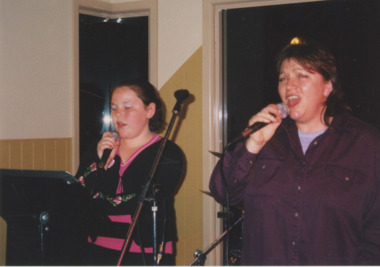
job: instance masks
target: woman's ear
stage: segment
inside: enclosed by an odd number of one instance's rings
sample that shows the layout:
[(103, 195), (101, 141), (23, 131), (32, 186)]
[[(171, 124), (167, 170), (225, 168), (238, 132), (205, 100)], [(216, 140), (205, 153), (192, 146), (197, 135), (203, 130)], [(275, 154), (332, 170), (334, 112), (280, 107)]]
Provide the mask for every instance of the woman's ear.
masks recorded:
[(333, 89), (332, 83), (330, 79), (328, 82), (327, 81), (324, 88), (324, 92), (323, 92), (325, 97), (327, 98), (331, 93)]
[(151, 103), (147, 106), (146, 111), (147, 109), (147, 118), (149, 118), (149, 119), (153, 117), (156, 111), (156, 105), (155, 103)]

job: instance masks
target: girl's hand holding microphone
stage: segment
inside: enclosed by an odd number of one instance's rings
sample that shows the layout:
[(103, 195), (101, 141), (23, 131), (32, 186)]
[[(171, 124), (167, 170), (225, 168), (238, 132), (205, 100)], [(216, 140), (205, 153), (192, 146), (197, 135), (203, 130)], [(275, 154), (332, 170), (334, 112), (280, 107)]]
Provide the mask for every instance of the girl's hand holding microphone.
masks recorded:
[(119, 135), (115, 132), (105, 132), (102, 137), (97, 146), (97, 153), (100, 160), (99, 165), (98, 163), (98, 168), (102, 168), (107, 171), (109, 165), (116, 155), (118, 149), (120, 144)]

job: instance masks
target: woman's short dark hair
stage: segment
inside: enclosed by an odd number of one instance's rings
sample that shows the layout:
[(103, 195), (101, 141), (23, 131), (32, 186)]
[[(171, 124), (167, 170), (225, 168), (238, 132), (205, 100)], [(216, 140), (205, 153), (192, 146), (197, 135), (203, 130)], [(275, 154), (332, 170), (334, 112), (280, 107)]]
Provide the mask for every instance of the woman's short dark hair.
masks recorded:
[(304, 42), (299, 44), (289, 44), (281, 50), (277, 57), (276, 64), (277, 72), (280, 73), (280, 69), (283, 62), (288, 59), (294, 59), (307, 70), (313, 72), (317, 72), (322, 75), (325, 81), (331, 81), (332, 85), (332, 91), (325, 101), (325, 107), (324, 122), (329, 126), (329, 117), (339, 113), (348, 107), (344, 104), (343, 95), (338, 78), (338, 72), (335, 58), (329, 50), (318, 43), (314, 42)]
[(164, 111), (165, 107), (163, 102), (159, 95), (158, 91), (152, 84), (145, 80), (141, 79), (129, 79), (118, 82), (112, 89), (111, 96), (117, 88), (126, 86), (133, 90), (147, 107), (150, 103), (155, 103), (156, 109), (154, 116), (149, 120), (149, 129), (153, 132), (158, 133), (162, 131), (165, 126), (164, 115)]

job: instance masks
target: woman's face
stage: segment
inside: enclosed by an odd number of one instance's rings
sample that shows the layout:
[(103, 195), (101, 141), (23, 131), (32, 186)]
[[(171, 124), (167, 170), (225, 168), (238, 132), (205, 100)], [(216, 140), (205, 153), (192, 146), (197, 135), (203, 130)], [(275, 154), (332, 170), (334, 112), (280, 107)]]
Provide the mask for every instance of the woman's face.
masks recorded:
[(282, 100), (289, 108), (289, 116), (296, 121), (297, 126), (303, 125), (308, 126), (318, 126), (321, 122), (323, 125), (323, 118), (324, 104), (332, 89), (331, 81), (325, 81), (322, 75), (316, 72), (311, 72), (307, 70), (294, 59), (287, 59), (282, 63), (279, 76), (278, 91)]
[(140, 136), (143, 134), (150, 134), (149, 125), (149, 119), (153, 117), (155, 113), (155, 103), (150, 103), (147, 107), (132, 89), (126, 86), (122, 86), (115, 89), (112, 95), (111, 104), (111, 111), (112, 121), (115, 128), (118, 132), (120, 136), (120, 138), (129, 139), (135, 138)]

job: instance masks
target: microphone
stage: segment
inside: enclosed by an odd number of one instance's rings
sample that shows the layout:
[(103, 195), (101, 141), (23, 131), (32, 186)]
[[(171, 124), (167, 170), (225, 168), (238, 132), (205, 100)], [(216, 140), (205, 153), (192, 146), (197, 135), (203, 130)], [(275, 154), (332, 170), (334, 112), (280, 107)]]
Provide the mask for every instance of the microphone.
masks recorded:
[(173, 112), (178, 112), (180, 111), (182, 102), (189, 97), (189, 91), (185, 89), (180, 89), (176, 91), (175, 91), (174, 95), (177, 100), (177, 102), (174, 107), (173, 110)]
[[(255, 132), (269, 124), (267, 123), (261, 122), (257, 122), (253, 124), (245, 129), (241, 134), (241, 135), (236, 138), (227, 145), (228, 148), (230, 145), (235, 143)], [(280, 103), (276, 105), (278, 106), (278, 107), (283, 119), (287, 117), (289, 112), (289, 110), (288, 106), (282, 103)]]
[[(112, 150), (113, 149), (105, 149), (103, 152), (103, 154), (100, 161), (97, 166), (98, 169), (104, 169), (106, 163), (109, 157)], [(117, 132), (116, 131), (112, 131), (113, 138), (117, 141), (119, 140), (119, 136)]]
[[(260, 122), (256, 122), (244, 130), (241, 134), (243, 138), (244, 138), (257, 131), (266, 126), (269, 123)], [(276, 105), (278, 106), (278, 107), (283, 119), (287, 117), (289, 112), (289, 110), (288, 106), (282, 103), (280, 103)]]

